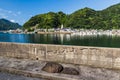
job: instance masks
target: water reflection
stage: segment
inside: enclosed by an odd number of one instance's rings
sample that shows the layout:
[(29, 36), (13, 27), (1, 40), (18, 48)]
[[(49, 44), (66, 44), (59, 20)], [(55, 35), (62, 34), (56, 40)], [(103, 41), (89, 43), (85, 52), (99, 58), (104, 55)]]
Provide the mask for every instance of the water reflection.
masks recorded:
[(0, 33), (0, 41), (3, 42), (20, 42), (25, 43), (23, 42), (28, 43), (26, 42), (30, 43), (29, 42), (28, 40), (29, 40), (27, 35), (21, 34), (12, 34), (4, 33)]
[(96, 46), (100, 47), (98, 46), (103, 47), (120, 47), (120, 37), (118, 36), (108, 36), (104, 35), (98, 36), (100, 35), (94, 36), (85, 36), (73, 35), (75, 36), (68, 34), (12, 34), (4, 33), (0, 33), (0, 42), (11, 42), (26, 43), (35, 43), (50, 44), (54, 44), (67, 45), (71, 45), (86, 46)]

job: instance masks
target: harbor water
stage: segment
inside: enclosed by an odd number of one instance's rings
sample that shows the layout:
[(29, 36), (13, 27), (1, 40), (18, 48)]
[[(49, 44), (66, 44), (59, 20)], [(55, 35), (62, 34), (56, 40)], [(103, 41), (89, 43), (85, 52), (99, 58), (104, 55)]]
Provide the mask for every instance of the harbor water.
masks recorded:
[(111, 47), (120, 48), (120, 36), (116, 36), (104, 35), (89, 35), (83, 36), (79, 35), (65, 34), (16, 34), (4, 33), (0, 32), (0, 42), (12, 42), (23, 43), (27, 43), (42, 44), (51, 44), (64, 45), (68, 45), (83, 46), (89, 46), (104, 47)]

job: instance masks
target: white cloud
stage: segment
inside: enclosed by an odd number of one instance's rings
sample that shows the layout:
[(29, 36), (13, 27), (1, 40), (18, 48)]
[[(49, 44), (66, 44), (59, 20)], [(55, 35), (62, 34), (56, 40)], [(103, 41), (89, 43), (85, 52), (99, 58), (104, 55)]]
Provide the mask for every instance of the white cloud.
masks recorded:
[(2, 18), (7, 18), (9, 16), (2, 16)]
[(7, 18), (8, 16), (6, 14), (0, 13), (0, 18)]
[(22, 12), (18, 11), (17, 14), (20, 15), (21, 13)]
[(12, 11), (8, 11), (8, 13), (12, 13)]
[(11, 22), (15, 22), (15, 20), (10, 20)]
[(11, 21), (11, 22), (15, 22), (16, 24), (16, 22), (20, 23), (24, 23), (21, 21), (21, 17), (17, 17), (19, 16), (23, 16), (21, 14), (23, 13), (20, 11), (16, 11), (16, 12), (11, 10), (7, 10), (2, 8), (0, 8), (0, 18), (4, 18)]
[(12, 11), (8, 10), (7, 10), (0, 8), (0, 11), (4, 13), (12, 13)]
[(11, 15), (16, 17), (17, 16), (21, 14), (21, 11), (15, 12), (13, 12), (13, 11), (0, 8), (0, 13), (4, 14), (5, 15)]
[(17, 16), (17, 14), (13, 13), (12, 14), (13, 16)]

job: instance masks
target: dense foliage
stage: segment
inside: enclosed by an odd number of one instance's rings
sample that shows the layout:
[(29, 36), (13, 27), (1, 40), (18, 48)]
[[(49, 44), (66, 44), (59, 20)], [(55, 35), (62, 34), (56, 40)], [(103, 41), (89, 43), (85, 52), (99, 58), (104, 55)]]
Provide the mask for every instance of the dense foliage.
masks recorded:
[(18, 23), (13, 23), (5, 19), (0, 19), (0, 30), (11, 30), (9, 29), (13, 30), (18, 28), (22, 28), (21, 27)]
[(73, 13), (69, 15), (64, 14), (66, 13), (60, 12), (57, 13), (51, 12), (44, 14), (37, 15), (33, 17), (27, 22), (22, 26), (26, 29), (33, 27), (42, 28), (60, 28), (62, 24), (63, 26), (64, 24), (64, 27), (76, 28), (91, 29), (120, 29), (120, 4), (116, 4), (118, 5), (114, 5), (108, 8), (101, 11), (96, 11), (92, 9), (88, 8), (87, 7), (74, 12), (75, 13)]
[(33, 17), (27, 22), (24, 24), (24, 28), (29, 28), (33, 27), (42, 28), (56, 28), (60, 27), (61, 24), (65, 23), (66, 14), (65, 14), (62, 12), (55, 13), (53, 12), (49, 12), (49, 13), (38, 15), (37, 15)]

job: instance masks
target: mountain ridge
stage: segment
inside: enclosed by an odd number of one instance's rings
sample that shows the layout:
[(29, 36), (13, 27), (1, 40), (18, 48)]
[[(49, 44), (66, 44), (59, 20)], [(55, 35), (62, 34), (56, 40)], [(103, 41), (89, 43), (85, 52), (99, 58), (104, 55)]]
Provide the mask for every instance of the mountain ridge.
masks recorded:
[(36, 25), (37, 24), (38, 24), (37, 28), (60, 28), (62, 24), (63, 24), (65, 28), (74, 28), (91, 29), (119, 29), (120, 27), (120, 2), (119, 4), (113, 5), (103, 10), (97, 11), (93, 9), (86, 7), (82, 9), (80, 9), (68, 15), (62, 12), (56, 12), (58, 13), (53, 12), (49, 13), (41, 14), (38, 15), (33, 17), (24, 24), (23, 27), (25, 29), (27, 29)]
[(2, 18), (0, 20), (0, 31), (3, 30), (11, 30), (9, 29), (14, 30), (18, 28), (21, 28), (22, 26), (17, 23), (14, 23), (6, 19)]

